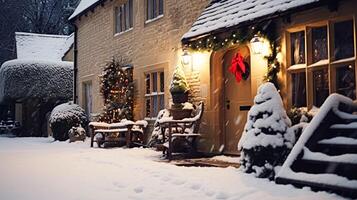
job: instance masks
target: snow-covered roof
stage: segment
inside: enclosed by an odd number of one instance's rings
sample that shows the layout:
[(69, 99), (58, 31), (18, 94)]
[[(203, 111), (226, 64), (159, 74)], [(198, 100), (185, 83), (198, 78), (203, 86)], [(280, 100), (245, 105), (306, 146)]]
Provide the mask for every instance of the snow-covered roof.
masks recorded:
[(16, 42), (17, 58), (20, 59), (43, 60), (61, 61), (66, 52), (70, 49), (74, 42), (73, 34), (68, 36), (62, 35), (58, 35), (36, 34), (32, 33), (16, 32), (15, 34)]
[(17, 59), (8, 61), (3, 64), (0, 69), (0, 102), (8, 100), (20, 100), (28, 98), (35, 98), (47, 100), (50, 99), (57, 99), (68, 100), (72, 97), (73, 91), (73, 62), (38, 60), (26, 60)]
[(206, 8), (188, 32), (184, 34), (183, 39), (187, 39), (209, 33), (219, 29), (232, 27), (244, 22), (251, 21), (255, 19), (274, 14), (282, 12), (295, 8), (316, 2), (321, 0), (213, 0)]
[(69, 18), (69, 20), (75, 19), (74, 18), (82, 13), (86, 10), (90, 8), (92, 6), (96, 6), (94, 5), (102, 0), (81, 0), (79, 4), (75, 10)]

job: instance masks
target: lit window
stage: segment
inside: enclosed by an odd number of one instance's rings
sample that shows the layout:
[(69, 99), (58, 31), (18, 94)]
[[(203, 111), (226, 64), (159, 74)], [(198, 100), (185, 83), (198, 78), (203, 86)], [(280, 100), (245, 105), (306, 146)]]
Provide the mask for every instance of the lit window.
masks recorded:
[(146, 87), (145, 102), (145, 109), (146, 113), (145, 116), (149, 118), (153, 118), (157, 117), (159, 111), (163, 109), (164, 109), (165, 104), (164, 99), (164, 72), (151, 72), (153, 73), (148, 73), (145, 75), (146, 79), (145, 82), (146, 84), (145, 89)]
[(127, 2), (115, 8), (115, 33), (119, 33), (128, 30), (133, 27), (133, 2), (132, 0), (128, 0)]
[(307, 106), (306, 101), (306, 74), (304, 70), (303, 72), (301, 72), (293, 73), (291, 77), (292, 77), (292, 106), (295, 107), (305, 107)]

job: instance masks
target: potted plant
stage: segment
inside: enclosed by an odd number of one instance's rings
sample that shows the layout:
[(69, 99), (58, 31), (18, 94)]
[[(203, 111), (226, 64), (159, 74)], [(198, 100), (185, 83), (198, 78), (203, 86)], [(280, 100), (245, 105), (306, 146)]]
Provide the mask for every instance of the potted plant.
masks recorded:
[(173, 102), (174, 104), (178, 104), (187, 102), (188, 100), (189, 87), (184, 73), (181, 67), (179, 66), (177, 66), (173, 74), (173, 77), (170, 86), (170, 92), (172, 96)]
[(172, 96), (173, 104), (171, 105), (170, 112), (173, 119), (177, 120), (185, 118), (190, 117), (192, 112), (192, 106), (186, 106), (190, 103), (186, 102), (188, 101), (189, 87), (184, 73), (182, 68), (179, 66), (177, 66), (174, 72), (172, 80), (170, 86), (170, 92)]

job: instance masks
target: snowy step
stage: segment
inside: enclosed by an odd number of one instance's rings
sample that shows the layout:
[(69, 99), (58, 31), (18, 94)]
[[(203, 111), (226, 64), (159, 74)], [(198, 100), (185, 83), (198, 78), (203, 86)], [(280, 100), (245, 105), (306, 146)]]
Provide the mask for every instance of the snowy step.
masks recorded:
[(357, 154), (357, 139), (346, 137), (332, 137), (334, 138), (323, 139), (316, 142), (318, 143), (314, 145), (310, 148), (312, 151), (319, 152), (332, 156), (344, 154)]
[(332, 125), (327, 131), (327, 134), (322, 135), (326, 138), (323, 139), (328, 139), (338, 137), (343, 137), (357, 139), (357, 129), (345, 128), (340, 128), (338, 127), (343, 127), (342, 124), (335, 124), (339, 126)]
[(357, 130), (357, 122), (351, 122), (353, 123), (343, 124), (335, 124), (330, 126), (331, 129), (353, 129)]
[(334, 192), (343, 196), (347, 196), (353, 198), (357, 198), (357, 180), (349, 180), (346, 178), (337, 175), (329, 174), (312, 174), (300, 172), (297, 173), (290, 170), (289, 174), (286, 173), (281, 176), (276, 178), (276, 183), (281, 184), (293, 184), (294, 186), (302, 188), (307, 186), (311, 187), (314, 191), (322, 191), (320, 190), (330, 191)]

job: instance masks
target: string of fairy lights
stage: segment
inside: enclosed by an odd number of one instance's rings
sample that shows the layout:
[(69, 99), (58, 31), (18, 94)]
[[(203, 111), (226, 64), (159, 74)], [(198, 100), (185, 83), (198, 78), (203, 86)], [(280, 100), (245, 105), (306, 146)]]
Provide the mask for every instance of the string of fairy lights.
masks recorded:
[(111, 123), (119, 122), (123, 119), (133, 120), (133, 104), (134, 94), (133, 75), (133, 71), (131, 67), (127, 67), (127, 64), (121, 59), (117, 59), (113, 58), (113, 60), (107, 63), (100, 78), (100, 91), (103, 97), (104, 101), (104, 109), (99, 118), (100, 121)]
[(226, 49), (233, 46), (246, 43), (250, 41), (253, 37), (257, 36), (266, 38), (270, 42), (271, 54), (265, 57), (268, 61), (267, 72), (264, 78), (265, 81), (272, 82), (276, 86), (279, 91), (281, 85), (279, 84), (278, 75), (280, 71), (280, 64), (277, 57), (280, 50), (278, 33), (277, 35), (276, 30), (275, 23), (269, 21), (267, 23), (250, 27), (242, 28), (227, 33), (227, 32), (221, 34), (211, 35), (196, 40), (190, 41), (184, 41), (184, 48), (194, 51), (217, 51), (222, 49)]

